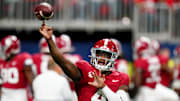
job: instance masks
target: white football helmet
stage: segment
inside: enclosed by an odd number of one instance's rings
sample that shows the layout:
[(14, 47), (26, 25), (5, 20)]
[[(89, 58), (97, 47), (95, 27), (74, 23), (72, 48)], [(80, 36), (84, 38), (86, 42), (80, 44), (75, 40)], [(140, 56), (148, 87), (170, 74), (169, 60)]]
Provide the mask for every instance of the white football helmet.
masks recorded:
[(115, 45), (116, 44), (118, 50), (118, 54), (121, 55), (122, 53), (122, 46), (120, 42), (121, 41), (119, 41), (116, 39), (112, 38), (111, 40), (114, 41)]
[(2, 52), (4, 55), (6, 60), (8, 58), (13, 54), (18, 54), (20, 51), (20, 40), (14, 35), (9, 35), (5, 37), (1, 40), (1, 46)]
[(118, 49), (115, 43), (115, 42), (110, 39), (103, 39), (101, 40), (100, 40), (97, 42), (95, 44), (91, 49), (91, 64), (97, 69), (103, 71), (109, 71), (110, 69), (110, 68), (114, 67), (115, 60), (117, 59), (118, 55)]
[(134, 51), (137, 56), (137, 57), (142, 56), (149, 56), (151, 54), (150, 49), (151, 48), (150, 44), (151, 40), (149, 38), (142, 36), (144, 37), (140, 37), (137, 41), (136, 39), (134, 46)]
[(160, 50), (160, 43), (156, 40), (151, 40), (151, 50), (150, 50), (152, 55), (153, 55), (159, 52)]
[(60, 50), (60, 52), (65, 53), (69, 53), (73, 51), (74, 49), (72, 46), (72, 42), (70, 36), (66, 34), (63, 34), (58, 37), (56, 37), (56, 43), (58, 47)]
[[(50, 53), (48, 45), (48, 43), (47, 43), (45, 38), (43, 36), (40, 40), (39, 46), (40, 48), (40, 52), (43, 53)], [(56, 40), (54, 35), (53, 34), (52, 38), (55, 43), (56, 43)]]

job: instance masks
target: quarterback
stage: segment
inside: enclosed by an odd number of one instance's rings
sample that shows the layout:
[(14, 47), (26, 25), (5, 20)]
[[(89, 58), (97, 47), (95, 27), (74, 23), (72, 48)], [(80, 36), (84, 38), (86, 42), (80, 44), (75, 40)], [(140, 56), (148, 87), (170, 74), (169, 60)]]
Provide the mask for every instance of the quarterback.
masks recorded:
[(128, 91), (129, 78), (127, 74), (115, 71), (112, 71), (111, 68), (114, 67), (114, 63), (118, 56), (118, 49), (115, 44), (111, 39), (104, 39), (100, 40), (97, 42), (95, 44), (91, 49), (91, 59), (90, 63), (86, 61), (82, 60), (75, 63), (77, 64), (75, 65), (64, 57), (62, 53), (60, 52), (55, 44), (52, 39), (53, 30), (52, 28), (47, 26), (48, 25), (42, 25), (42, 26), (39, 30), (41, 34), (45, 37), (48, 43), (51, 54), (53, 58), (56, 62), (70, 78), (74, 81), (76, 85), (76, 89), (78, 96), (78, 101), (128, 101), (128, 96), (126, 92), (127, 89)]

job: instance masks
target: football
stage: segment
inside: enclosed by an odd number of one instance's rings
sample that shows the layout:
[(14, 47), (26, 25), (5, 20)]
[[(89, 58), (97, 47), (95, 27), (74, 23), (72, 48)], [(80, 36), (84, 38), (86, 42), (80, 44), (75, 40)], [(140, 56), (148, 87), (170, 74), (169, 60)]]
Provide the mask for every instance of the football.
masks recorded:
[(41, 3), (35, 7), (34, 12), (34, 13), (39, 20), (47, 20), (52, 18), (54, 14), (53, 8), (50, 4), (46, 2), (43, 2)]

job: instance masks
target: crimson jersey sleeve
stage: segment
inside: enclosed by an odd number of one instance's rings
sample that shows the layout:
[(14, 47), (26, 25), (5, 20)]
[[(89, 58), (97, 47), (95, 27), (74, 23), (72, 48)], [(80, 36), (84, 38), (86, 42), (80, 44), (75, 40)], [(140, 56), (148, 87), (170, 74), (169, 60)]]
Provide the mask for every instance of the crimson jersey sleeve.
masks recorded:
[(121, 78), (124, 78), (122, 80), (122, 84), (125, 85), (129, 86), (129, 82), (130, 80), (128, 74), (124, 73), (121, 73)]
[[(28, 65), (32, 65), (33, 64), (32, 60), (32, 56), (28, 53), (26, 52), (24, 52), (22, 53), (18, 55), (16, 55), (18, 56), (14, 58), (12, 62), (12, 64), (14, 60), (19, 62), (17, 63), (16, 67), (20, 70), (18, 71), (23, 71), (24, 67), (24, 66)], [(31, 61), (30, 63), (28, 62)]]
[(80, 70), (82, 74), (82, 78), (81, 81), (86, 82), (94, 80), (93, 79), (92, 75), (91, 77), (91, 72), (94, 72), (96, 70), (86, 61), (82, 60), (78, 62), (77, 61), (76, 65)]
[(25, 53), (20, 54), (19, 57), (20, 61), (22, 62), (24, 66), (27, 65), (32, 65), (33, 64), (32, 60), (33, 62), (32, 57), (29, 53), (23, 52)]

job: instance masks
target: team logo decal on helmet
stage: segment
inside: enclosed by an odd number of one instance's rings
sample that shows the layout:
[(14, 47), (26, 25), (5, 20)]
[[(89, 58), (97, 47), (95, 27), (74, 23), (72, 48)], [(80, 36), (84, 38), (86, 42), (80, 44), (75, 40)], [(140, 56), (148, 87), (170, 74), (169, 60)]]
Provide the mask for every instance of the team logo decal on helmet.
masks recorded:
[(73, 51), (74, 50), (72, 46), (72, 42), (70, 36), (66, 34), (64, 34), (60, 35), (60, 36), (56, 38), (56, 42), (57, 46), (60, 50), (62, 53), (68, 53)]

